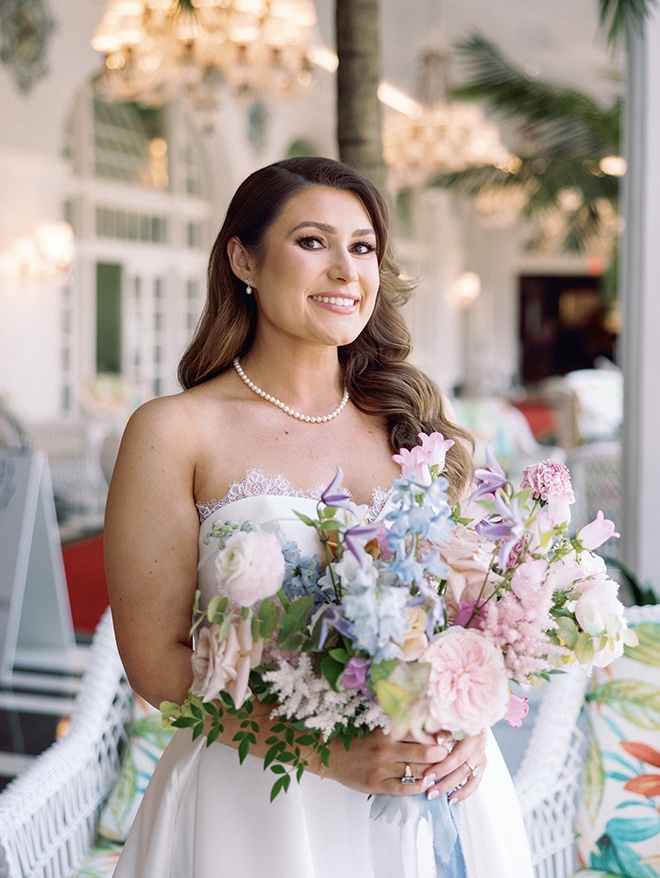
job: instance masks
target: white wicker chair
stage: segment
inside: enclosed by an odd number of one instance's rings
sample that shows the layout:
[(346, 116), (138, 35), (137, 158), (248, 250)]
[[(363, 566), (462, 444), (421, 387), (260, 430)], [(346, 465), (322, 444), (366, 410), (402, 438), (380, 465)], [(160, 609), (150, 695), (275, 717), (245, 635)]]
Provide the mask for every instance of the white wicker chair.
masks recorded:
[(66, 878), (78, 869), (94, 841), (96, 824), (101, 807), (117, 777), (122, 749), (127, 737), (127, 726), (130, 719), (132, 698), (117, 651), (109, 609), (97, 627), (87, 666), (71, 720), (69, 732), (36, 759), (32, 766), (13, 781), (0, 795), (0, 878)]
[(523, 814), (531, 849), (536, 878), (568, 878), (575, 870), (575, 830), (579, 791), (586, 741), (586, 737), (578, 725), (589, 680), (582, 668), (576, 666), (567, 672), (554, 676), (546, 685), (521, 763), (514, 776), (514, 783)]
[[(116, 781), (123, 746), (128, 738), (132, 707), (132, 695), (125, 678), (116, 647), (109, 610), (98, 626), (68, 735), (53, 745), (0, 794), (0, 878), (68, 878), (76, 873), (94, 843), (99, 811)], [(581, 763), (580, 750), (584, 737), (576, 726), (587, 682), (587, 675), (579, 671), (558, 675), (546, 686), (523, 758), (514, 778), (530, 840), (537, 878), (566, 878), (573, 870), (575, 813)]]

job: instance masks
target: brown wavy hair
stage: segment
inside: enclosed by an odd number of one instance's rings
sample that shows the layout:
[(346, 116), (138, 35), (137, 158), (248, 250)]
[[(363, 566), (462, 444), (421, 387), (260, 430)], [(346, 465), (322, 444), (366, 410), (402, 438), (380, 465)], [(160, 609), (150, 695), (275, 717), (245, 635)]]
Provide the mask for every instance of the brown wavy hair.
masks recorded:
[(446, 469), (454, 499), (462, 493), (471, 480), (473, 440), (467, 432), (446, 418), (442, 394), (434, 382), (407, 360), (411, 350), (411, 336), (398, 308), (407, 301), (416, 284), (393, 262), (389, 245), (388, 211), (383, 197), (371, 183), (348, 165), (327, 158), (306, 156), (282, 160), (252, 173), (239, 187), (229, 205), (225, 220), (212, 248), (208, 268), (208, 295), (197, 329), (177, 368), (179, 380), (184, 389), (196, 386), (228, 369), (235, 357), (244, 355), (254, 340), (257, 316), (254, 297), (245, 295), (245, 284), (233, 274), (227, 253), (228, 242), (235, 236), (258, 261), (263, 256), (266, 232), (290, 198), (309, 186), (325, 186), (354, 193), (361, 201), (372, 222), (376, 234), (380, 284), (373, 313), (358, 339), (338, 349), (345, 382), (352, 403), (360, 410), (385, 420), (392, 452), (418, 444), (418, 433), (437, 431), (456, 442), (447, 455)]

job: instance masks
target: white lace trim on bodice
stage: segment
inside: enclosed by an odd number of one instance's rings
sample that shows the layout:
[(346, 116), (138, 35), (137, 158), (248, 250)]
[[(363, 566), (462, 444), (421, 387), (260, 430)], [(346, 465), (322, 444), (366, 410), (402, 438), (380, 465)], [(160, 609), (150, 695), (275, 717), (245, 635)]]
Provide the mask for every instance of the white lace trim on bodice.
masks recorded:
[[(322, 485), (305, 489), (294, 486), (282, 475), (270, 476), (257, 469), (249, 469), (241, 480), (233, 482), (223, 498), (196, 504), (201, 523), (219, 509), (241, 499), (262, 495), (296, 497), (318, 500), (327, 485)], [(376, 519), (384, 507), (391, 493), (391, 489), (385, 489), (381, 487), (375, 487), (372, 492), (372, 498), (367, 510), (367, 518), (371, 521)]]

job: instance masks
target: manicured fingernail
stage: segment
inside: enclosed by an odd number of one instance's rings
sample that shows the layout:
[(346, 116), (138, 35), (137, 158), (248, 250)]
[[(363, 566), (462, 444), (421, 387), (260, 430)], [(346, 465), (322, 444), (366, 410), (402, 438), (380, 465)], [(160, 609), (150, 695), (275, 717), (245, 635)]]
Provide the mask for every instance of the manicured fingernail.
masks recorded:
[(427, 794), (427, 798), (428, 800), (432, 800), (436, 798), (440, 795), (440, 792), (436, 789), (431, 789)]
[(449, 801), (448, 799), (450, 805), (456, 805), (460, 804), (460, 800), (456, 798), (451, 798), (450, 796)]
[(426, 775), (423, 780), (423, 784), (426, 788), (430, 786), (434, 783), (436, 779), (436, 775), (433, 773), (429, 773), (431, 774)]

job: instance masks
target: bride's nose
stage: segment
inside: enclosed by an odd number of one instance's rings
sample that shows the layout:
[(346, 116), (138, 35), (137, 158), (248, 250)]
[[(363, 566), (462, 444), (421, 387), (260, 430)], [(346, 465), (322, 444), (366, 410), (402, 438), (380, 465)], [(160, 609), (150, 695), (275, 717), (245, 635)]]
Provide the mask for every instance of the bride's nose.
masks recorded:
[(333, 280), (341, 281), (347, 284), (357, 281), (358, 277), (358, 273), (352, 257), (350, 253), (343, 249), (338, 249), (333, 252), (333, 258), (329, 269), (329, 273)]

